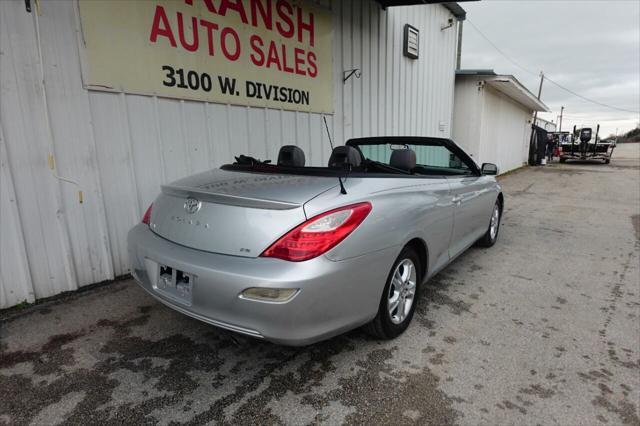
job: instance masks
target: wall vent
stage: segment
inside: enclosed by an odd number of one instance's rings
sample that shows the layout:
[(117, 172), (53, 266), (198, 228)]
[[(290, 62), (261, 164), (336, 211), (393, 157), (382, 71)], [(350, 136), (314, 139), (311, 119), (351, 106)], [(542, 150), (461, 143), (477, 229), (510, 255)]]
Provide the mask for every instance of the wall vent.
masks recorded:
[(418, 59), (419, 55), (419, 30), (416, 28), (408, 24), (405, 24), (404, 29), (404, 35), (403, 54), (407, 57), (413, 59)]

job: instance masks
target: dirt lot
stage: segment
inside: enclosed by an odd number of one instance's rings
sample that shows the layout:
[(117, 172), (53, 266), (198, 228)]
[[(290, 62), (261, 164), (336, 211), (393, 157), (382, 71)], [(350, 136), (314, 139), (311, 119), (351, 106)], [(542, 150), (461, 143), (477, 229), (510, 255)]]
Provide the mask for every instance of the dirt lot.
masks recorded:
[(175, 422), (248, 424), (366, 423), (403, 424), (640, 424), (640, 144), (620, 147), (611, 164), (560, 164), (522, 170), (502, 179), (506, 198), (506, 212), (498, 244), (490, 250), (472, 249), (435, 278), (423, 289), (414, 323), (401, 338), (379, 343), (358, 331), (306, 348), (286, 348), (234, 336), (180, 315), (154, 301), (129, 280), (89, 291), (68, 299), (31, 308), (18, 314), (5, 312), (0, 331), (0, 423), (168, 423)]

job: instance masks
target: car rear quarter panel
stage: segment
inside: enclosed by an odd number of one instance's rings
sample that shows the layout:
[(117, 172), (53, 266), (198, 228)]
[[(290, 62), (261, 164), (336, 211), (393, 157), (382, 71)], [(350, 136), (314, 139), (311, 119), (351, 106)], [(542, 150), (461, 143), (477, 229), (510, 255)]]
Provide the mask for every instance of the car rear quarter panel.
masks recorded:
[(403, 245), (417, 237), (426, 243), (428, 254), (428, 270), (437, 267), (439, 263), (446, 262), (453, 217), (453, 206), (446, 179), (396, 178), (349, 178), (346, 183), (347, 195), (342, 195), (338, 190), (328, 191), (305, 204), (305, 213), (309, 217), (340, 206), (366, 201), (372, 204), (372, 211), (362, 224), (346, 239), (328, 253), (327, 257), (332, 260), (339, 261), (396, 246), (395, 254), (386, 260), (389, 271)]

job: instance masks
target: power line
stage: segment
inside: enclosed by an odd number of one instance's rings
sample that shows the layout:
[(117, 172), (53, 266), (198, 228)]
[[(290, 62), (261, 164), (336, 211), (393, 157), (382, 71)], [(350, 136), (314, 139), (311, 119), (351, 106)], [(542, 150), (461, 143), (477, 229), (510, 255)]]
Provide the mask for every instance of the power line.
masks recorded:
[[(591, 99), (579, 94), (572, 90), (560, 84), (548, 77), (548, 75), (544, 74), (543, 78), (547, 80), (559, 88), (579, 98), (591, 103), (608, 108), (624, 112), (640, 114), (640, 111), (626, 109), (613, 106)], [(467, 22), (476, 30), (479, 35), (483, 38), (499, 53), (507, 60), (520, 69), (531, 75), (538, 76), (538, 74), (526, 68), (513, 59), (503, 51), (492, 41), (472, 22), (467, 18)]]
[(471, 21), (467, 18), (466, 20), (479, 34), (481, 36), (499, 53), (510, 62), (522, 70), (534, 76), (538, 76), (538, 74), (527, 69), (514, 60), (505, 53), (494, 43)]
[(575, 96), (584, 100), (601, 106), (620, 111), (633, 113), (640, 114), (640, 111), (630, 110), (609, 105), (589, 98), (583, 96), (566, 87), (563, 86), (551, 79), (545, 75), (545, 77), (548, 81), (552, 83), (558, 87)]

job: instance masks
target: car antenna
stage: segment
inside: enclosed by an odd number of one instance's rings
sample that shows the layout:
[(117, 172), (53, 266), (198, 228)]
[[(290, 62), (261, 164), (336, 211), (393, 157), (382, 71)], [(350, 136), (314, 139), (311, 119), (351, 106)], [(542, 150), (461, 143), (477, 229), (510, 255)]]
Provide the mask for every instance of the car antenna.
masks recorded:
[[(332, 141), (331, 134), (329, 130), (326, 118), (323, 114), (323, 118), (330, 145), (332, 152), (334, 148)], [(344, 195), (348, 194), (347, 193), (346, 189), (342, 180), (342, 176), (338, 176), (338, 178), (340, 186), (340, 193)]]
[(332, 152), (334, 148), (332, 141), (331, 134), (329, 130), (326, 118), (327, 117), (323, 115), (323, 118), (327, 134), (328, 134), (328, 138), (330, 145)]

